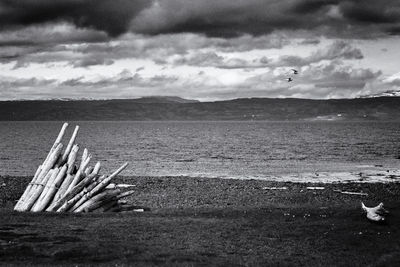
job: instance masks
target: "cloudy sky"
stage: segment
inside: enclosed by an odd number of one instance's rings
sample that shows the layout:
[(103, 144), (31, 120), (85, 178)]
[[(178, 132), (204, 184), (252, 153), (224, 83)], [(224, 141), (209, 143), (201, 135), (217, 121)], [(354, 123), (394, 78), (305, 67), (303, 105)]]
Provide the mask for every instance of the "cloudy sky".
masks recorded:
[[(400, 89), (400, 1), (394, 0), (154, 0), (0, 0), (0, 99), (95, 98), (133, 98), (152, 95), (172, 95), (206, 101), (244, 97), (291, 97), (324, 99), (329, 98), (348, 98)], [(291, 68), (299, 70), (299, 75), (291, 75)], [(293, 82), (285, 81), (288, 76), (293, 76)]]

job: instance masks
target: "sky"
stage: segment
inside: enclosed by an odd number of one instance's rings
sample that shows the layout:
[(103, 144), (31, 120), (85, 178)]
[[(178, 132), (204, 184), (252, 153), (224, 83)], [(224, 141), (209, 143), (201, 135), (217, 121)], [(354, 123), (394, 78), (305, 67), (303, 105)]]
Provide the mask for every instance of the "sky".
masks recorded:
[[(394, 0), (147, 0), (0, 0), (0, 100), (69, 98), (82, 99), (136, 98), (146, 96), (176, 96), (204, 101), (210, 101), (250, 97), (331, 99), (336, 98), (352, 98), (400, 89), (400, 1)], [(293, 74), (290, 69), (298, 69), (298, 75)], [(293, 78), (292, 82), (287, 81), (288, 76)]]

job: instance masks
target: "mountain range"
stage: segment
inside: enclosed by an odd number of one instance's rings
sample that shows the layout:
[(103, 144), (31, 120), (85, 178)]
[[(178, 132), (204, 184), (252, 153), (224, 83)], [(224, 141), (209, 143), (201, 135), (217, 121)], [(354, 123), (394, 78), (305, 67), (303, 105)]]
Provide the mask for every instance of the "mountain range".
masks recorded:
[(134, 99), (92, 100), (50, 100), (0, 101), (0, 121), (53, 121), (106, 120), (258, 120), (281, 121), (349, 121), (360, 120), (389, 121), (400, 121), (400, 97), (377, 97), (350, 99), (317, 100), (289, 98), (248, 98), (211, 102), (201, 102), (175, 97), (167, 97), (157, 96)]

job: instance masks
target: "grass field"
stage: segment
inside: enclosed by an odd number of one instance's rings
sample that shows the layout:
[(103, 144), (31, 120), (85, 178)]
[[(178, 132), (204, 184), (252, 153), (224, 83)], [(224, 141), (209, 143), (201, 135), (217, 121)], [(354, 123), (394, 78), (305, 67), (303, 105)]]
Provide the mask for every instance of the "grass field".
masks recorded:
[[(302, 266), (400, 266), (400, 184), (324, 184), (325, 190), (306, 190), (310, 184), (212, 179), (188, 178), (123, 177), (119, 179), (136, 185), (137, 193), (128, 199), (132, 203), (151, 208), (146, 213), (61, 214), (47, 213), (37, 214), (12, 212), (12, 206), (30, 180), (26, 177), (0, 177), (0, 195), (2, 205), (0, 209), (0, 260), (3, 265), (63, 265), (80, 264), (84, 265), (187, 266), (240, 266), (265, 265)], [(368, 221), (360, 208), (360, 200), (371, 206), (383, 201), (391, 213), (385, 224), (375, 224)], [(368, 193), (368, 196), (353, 196), (336, 193), (334, 189)], [(263, 187), (285, 186), (288, 190), (265, 190)]]

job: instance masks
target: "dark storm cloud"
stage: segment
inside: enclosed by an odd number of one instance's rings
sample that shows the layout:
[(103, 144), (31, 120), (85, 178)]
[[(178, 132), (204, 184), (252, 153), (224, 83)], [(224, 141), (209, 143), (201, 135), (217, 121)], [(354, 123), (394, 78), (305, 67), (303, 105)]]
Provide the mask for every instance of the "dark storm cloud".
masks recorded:
[(74, 23), (77, 27), (90, 28), (106, 32), (111, 36), (116, 36), (126, 32), (128, 29), (131, 19), (135, 16), (143, 9), (149, 5), (151, 1), (141, 0), (56, 0), (21, 0), (17, 1), (13, 0), (0, 0), (0, 27), (4, 29), (11, 27), (20, 27), (49, 22), (65, 21)]
[[(34, 62), (50, 62), (59, 59), (60, 57), (62, 45), (58, 44), (68, 44), (100, 42), (104, 42), (110, 40), (106, 33), (90, 29), (77, 29), (74, 25), (63, 22), (61, 23), (48, 23), (29, 26), (12, 30), (8, 30), (0, 31), (0, 63), (6, 63), (17, 60), (14, 68), (20, 68)], [(57, 51), (60, 56), (54, 56)]]
[(91, 29), (79, 29), (72, 24), (64, 22), (60, 22), (56, 23), (47, 23), (11, 29), (0, 30), (0, 46), (2, 49), (15, 48), (23, 49), (30, 48), (34, 48), (37, 50), (48, 50), (49, 48), (58, 44), (87, 43), (104, 42), (109, 40), (109, 38), (105, 32), (103, 32)]
[(0, 54), (0, 62), (8, 62), (14, 60), (16, 60), (19, 56), (15, 54), (10, 55), (4, 54)]
[(363, 23), (375, 24), (379, 24), (394, 23), (399, 22), (400, 16), (399, 4), (398, 1), (375, 1), (371, 0), (361, 1), (357, 1), (343, 1), (340, 4), (340, 9), (343, 15), (347, 18), (352, 21)]
[[(246, 33), (254, 35), (268, 34), (277, 29), (300, 29), (304, 21), (301, 16), (290, 11), (292, 1), (280, 1), (272, 0), (268, 1), (254, 0), (240, 0), (236, 1), (228, 0), (222, 0), (218, 1), (210, 0), (199, 1), (175, 0), (164, 0), (155, 2), (152, 7), (145, 10), (135, 19), (132, 25), (132, 29), (140, 32), (151, 33), (170, 33), (185, 32), (204, 33), (210, 36), (218, 36), (229, 37), (238, 36)], [(307, 19), (312, 23), (316, 21)]]
[(245, 34), (260, 35), (268, 34), (274, 31), (295, 31), (300, 30), (311, 31), (318, 35), (342, 36), (364, 38), (384, 34), (399, 34), (400, 23), (400, 1), (394, 0), (343, 0), (201, 0), (65, 0), (0, 0), (0, 30), (22, 27), (44, 23), (65, 21), (74, 24), (79, 28), (88, 28), (105, 32), (110, 36), (114, 37), (129, 31), (147, 34), (174, 33), (188, 32), (205, 34), (209, 36), (229, 37), (238, 36)]
[(334, 5), (338, 3), (338, 1), (336, 0), (309, 0), (307, 1), (296, 1), (293, 5), (291, 12), (293, 12), (302, 15), (300, 14), (305, 14), (314, 13), (325, 7), (329, 5)]
[(16, 47), (25, 46), (30, 46), (34, 45), (34, 42), (26, 40), (0, 40), (0, 46), (1, 48), (6, 47), (11, 47), (18, 46)]
[(343, 1), (337, 0), (271, 0), (267, 1), (263, 0), (206, 0), (200, 1), (174, 0), (155, 1), (151, 7), (144, 10), (132, 23), (132, 29), (135, 31), (155, 34), (160, 33), (183, 32), (191, 32), (204, 33), (210, 36), (220, 36), (229, 37), (236, 36), (246, 33), (254, 35), (261, 35), (270, 33), (274, 31), (285, 30), (293, 31), (300, 30), (312, 31), (317, 34), (363, 38), (367, 38), (375, 35), (386, 34), (395, 34), (400, 20), (400, 2), (396, 0), (384, 0), (380, 1), (370, 0), (347, 0)]

